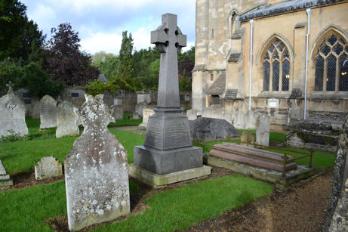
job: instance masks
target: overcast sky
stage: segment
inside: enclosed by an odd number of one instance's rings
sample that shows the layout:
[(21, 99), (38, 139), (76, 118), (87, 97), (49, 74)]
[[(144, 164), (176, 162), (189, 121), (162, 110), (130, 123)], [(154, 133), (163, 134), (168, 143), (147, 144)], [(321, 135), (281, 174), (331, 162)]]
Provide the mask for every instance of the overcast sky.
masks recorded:
[(50, 29), (57, 26), (61, 23), (68, 22), (72, 25), (74, 30), (78, 32), (81, 39), (81, 49), (92, 54), (99, 51), (104, 51), (117, 54), (120, 47), (122, 31), (126, 30), (132, 33), (136, 50), (150, 46), (150, 31), (156, 29), (161, 23), (161, 15), (164, 13), (173, 13), (178, 15), (178, 23), (182, 30), (188, 37), (188, 46), (194, 45), (195, 15), (195, 0), (21, 0), (27, 7), (27, 13), (28, 17), (36, 22), (44, 33), (50, 36)]

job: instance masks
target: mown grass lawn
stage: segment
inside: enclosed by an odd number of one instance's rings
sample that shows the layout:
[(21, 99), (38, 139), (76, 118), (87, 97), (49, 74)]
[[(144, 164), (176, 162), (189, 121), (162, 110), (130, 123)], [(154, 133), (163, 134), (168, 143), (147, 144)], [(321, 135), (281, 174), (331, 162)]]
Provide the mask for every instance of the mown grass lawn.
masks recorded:
[[(231, 175), (187, 184), (181, 187), (158, 192), (145, 200), (148, 207), (144, 212), (135, 215), (131, 215), (125, 220), (98, 226), (93, 231), (171, 231), (184, 230), (201, 221), (217, 217), (225, 211), (239, 207), (260, 197), (269, 195), (272, 191), (272, 185), (239, 175)], [(0, 192), (0, 231), (52, 231), (47, 222), (51, 218), (66, 215), (65, 188), (63, 180), (52, 184), (38, 185), (22, 189), (16, 189)], [(54, 130), (40, 131), (38, 121), (31, 119), (28, 121), (30, 136), (24, 140), (0, 142), (0, 157), (10, 175), (25, 172), (31, 172), (36, 162), (43, 156), (52, 155), (62, 161), (71, 149), (73, 144), (77, 137), (68, 137), (56, 139), (54, 135)], [(128, 153), (128, 161), (132, 164), (134, 146), (143, 144), (145, 135), (110, 127), (110, 132), (115, 135), (124, 146)], [(314, 156), (314, 167), (321, 169), (331, 167), (335, 160), (335, 154), (329, 152), (315, 151)], [(270, 147), (269, 150), (298, 157), (309, 152), (308, 150), (288, 147)], [(202, 147), (205, 152), (209, 151), (214, 144), (226, 142), (239, 143), (239, 138), (232, 138), (227, 140), (204, 142), (196, 142), (195, 144)], [(270, 138), (272, 142), (279, 144), (285, 140), (285, 133), (272, 133)], [(140, 189), (136, 182), (130, 181), (131, 196), (135, 195)], [(309, 160), (301, 160), (298, 162), (307, 164)]]
[[(58, 139), (55, 138), (55, 130), (53, 129), (42, 131), (39, 130), (39, 124), (38, 120), (29, 119), (27, 122), (30, 133), (29, 137), (25, 139), (14, 141), (6, 141), (0, 142), (0, 157), (7, 171), (11, 175), (26, 172), (32, 172), (35, 164), (44, 156), (53, 156), (62, 162), (63, 162), (66, 156), (70, 151), (77, 137), (65, 137)], [(144, 139), (141, 135), (134, 133), (120, 130), (117, 128), (110, 128), (110, 130), (124, 146), (128, 153), (128, 162), (133, 162), (133, 152), (134, 146), (143, 144)]]
[[(160, 231), (174, 231), (186, 229), (201, 221), (216, 217), (228, 210), (239, 207), (258, 198), (271, 194), (273, 187), (269, 184), (238, 175), (232, 175), (206, 180), (185, 185), (179, 188), (158, 192), (144, 201), (148, 207), (144, 212), (137, 214), (131, 215), (125, 220), (108, 224), (104, 224), (93, 229), (93, 231), (101, 232), (108, 231), (119, 231), (142, 232), (147, 231), (151, 232)], [(29, 188), (12, 190), (0, 192), (0, 231), (22, 232), (25, 231), (33, 232), (40, 231), (52, 231), (47, 222), (51, 218), (66, 215), (65, 188), (63, 180), (52, 184), (42, 185), (37, 185)], [(131, 182), (131, 196), (138, 188), (134, 182)]]

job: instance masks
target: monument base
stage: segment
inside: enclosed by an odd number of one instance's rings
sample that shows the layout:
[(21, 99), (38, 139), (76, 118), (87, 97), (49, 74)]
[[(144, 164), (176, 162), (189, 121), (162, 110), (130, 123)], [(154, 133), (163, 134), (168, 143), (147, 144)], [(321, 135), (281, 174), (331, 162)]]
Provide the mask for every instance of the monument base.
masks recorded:
[(201, 148), (195, 147), (191, 147), (181, 148), (169, 150), (159, 150), (143, 146), (136, 146), (134, 154), (134, 164), (142, 168), (159, 175), (163, 175), (184, 170), (202, 167), (203, 163), (203, 153)]
[(129, 175), (134, 178), (144, 183), (156, 188), (171, 184), (180, 182), (188, 180), (202, 177), (207, 176), (211, 174), (211, 167), (207, 166), (202, 166), (202, 167), (185, 170), (168, 174), (160, 175), (153, 173), (133, 164), (129, 166)]

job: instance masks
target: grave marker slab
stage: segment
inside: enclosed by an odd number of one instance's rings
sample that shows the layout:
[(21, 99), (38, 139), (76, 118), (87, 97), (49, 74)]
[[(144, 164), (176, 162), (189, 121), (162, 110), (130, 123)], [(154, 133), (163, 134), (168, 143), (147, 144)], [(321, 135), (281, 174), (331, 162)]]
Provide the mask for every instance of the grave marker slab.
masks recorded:
[(63, 103), (58, 104), (58, 109), (57, 107), (58, 112), (57, 119), (57, 124), (56, 137), (59, 138), (66, 136), (72, 136), (79, 135), (79, 129), (78, 125), (79, 117), (77, 113), (77, 109), (75, 108), (74, 107), (72, 103), (65, 101), (61, 102)]
[(57, 103), (55, 99), (48, 95), (45, 95), (40, 101), (40, 129), (44, 129), (53, 128), (57, 127)]
[(269, 116), (265, 114), (262, 114), (258, 116), (256, 122), (256, 144), (263, 146), (269, 146), (270, 127), (270, 121)]
[(48, 157), (43, 157), (35, 166), (35, 179), (38, 180), (42, 180), (51, 178), (56, 177), (62, 176), (63, 174), (62, 168), (62, 164), (57, 160), (53, 157), (52, 156)]
[(7, 94), (0, 98), (0, 137), (15, 136), (24, 136), (28, 134), (28, 129), (25, 120), (25, 106), (23, 102), (15, 95), (11, 87), (10, 86)]
[(103, 101), (103, 96), (101, 95), (94, 97), (86, 95), (86, 100), (80, 111), (81, 118), (84, 130), (79, 139), (75, 142), (72, 150), (67, 157), (65, 161), (65, 176), (67, 203), (68, 219), (69, 229), (75, 231), (96, 223), (100, 223), (113, 220), (121, 216), (127, 215), (130, 211), (128, 171), (127, 155), (124, 148), (107, 129), (107, 126), (113, 119)]

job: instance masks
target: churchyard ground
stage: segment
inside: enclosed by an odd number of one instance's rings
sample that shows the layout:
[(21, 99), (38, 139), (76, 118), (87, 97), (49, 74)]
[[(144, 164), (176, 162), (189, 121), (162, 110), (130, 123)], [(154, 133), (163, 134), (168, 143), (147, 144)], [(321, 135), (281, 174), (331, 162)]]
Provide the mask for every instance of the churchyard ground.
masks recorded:
[[(213, 177), (188, 182), (159, 190), (152, 190), (131, 179), (130, 186), (132, 209), (132, 214), (126, 218), (114, 222), (92, 227), (90, 231), (169, 231), (186, 230), (204, 221), (219, 217), (223, 213), (243, 206), (260, 198), (270, 196), (273, 190), (272, 185), (243, 176), (230, 173), (219, 175), (213, 173)], [(3, 231), (54, 231), (66, 231), (66, 202), (64, 181), (60, 179), (53, 180), (48, 183), (24, 180), (26, 178), (32, 179), (32, 175), (23, 175), (23, 173), (32, 173), (34, 165), (43, 156), (52, 155), (62, 162), (72, 147), (73, 142), (78, 137), (67, 137), (56, 139), (53, 130), (38, 131), (39, 124), (37, 120), (27, 119), (30, 134), (28, 138), (19, 140), (15, 138), (0, 142), (0, 157), (10, 175), (14, 177), (14, 181), (23, 181), (27, 184), (0, 192), (0, 223)], [(118, 127), (110, 127), (110, 130), (124, 146), (128, 153), (128, 162), (133, 163), (133, 147), (144, 143), (144, 134)], [(270, 150), (298, 157), (309, 151), (303, 149), (280, 146), (285, 141), (285, 135), (281, 133), (271, 133), (271, 145)], [(334, 153), (319, 151), (314, 151), (313, 165), (315, 169), (324, 170), (333, 166), (335, 158)], [(202, 146), (205, 152), (209, 151), (214, 144), (225, 142), (240, 143), (239, 138), (222, 141), (202, 142), (194, 142), (198, 145)], [(111, 126), (123, 125), (121, 126), (134, 125), (140, 122), (129, 120), (124, 120)], [(309, 160), (299, 160), (300, 163), (307, 164)]]

